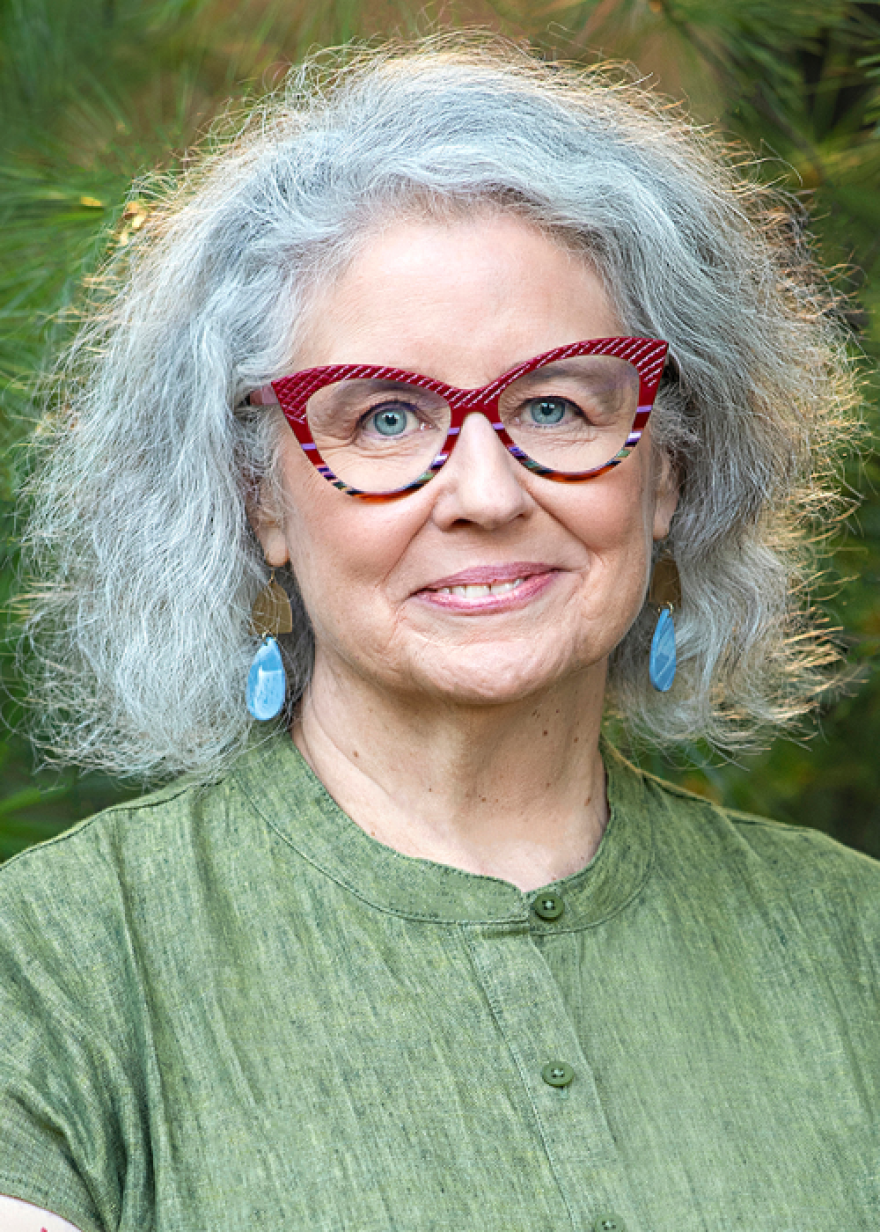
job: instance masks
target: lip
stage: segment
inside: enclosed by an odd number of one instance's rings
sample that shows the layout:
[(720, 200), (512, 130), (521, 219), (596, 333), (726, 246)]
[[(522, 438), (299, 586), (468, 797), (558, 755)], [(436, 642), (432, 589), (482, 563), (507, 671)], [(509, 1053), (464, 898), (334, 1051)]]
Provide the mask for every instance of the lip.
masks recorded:
[(428, 583), (417, 594), (426, 591), (434, 591), (453, 586), (476, 585), (487, 585), (514, 581), (518, 578), (526, 579), (535, 575), (556, 572), (555, 567), (543, 562), (512, 562), (508, 563), (472, 567), (455, 574)]
[[(509, 565), (475, 567), (433, 582), (427, 587), (415, 593), (414, 598), (431, 606), (451, 612), (478, 614), (501, 612), (524, 606), (546, 591), (560, 575), (560, 570), (546, 564), (533, 562), (515, 562)], [(487, 585), (512, 581), (523, 578), (522, 584), (514, 589), (501, 594), (469, 599), (464, 597), (440, 592), (441, 588), (470, 585)]]

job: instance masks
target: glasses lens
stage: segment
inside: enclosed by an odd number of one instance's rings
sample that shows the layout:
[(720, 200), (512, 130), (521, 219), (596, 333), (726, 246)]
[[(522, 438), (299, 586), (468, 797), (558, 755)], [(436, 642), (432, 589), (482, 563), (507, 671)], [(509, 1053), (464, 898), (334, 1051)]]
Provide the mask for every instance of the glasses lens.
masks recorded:
[[(347, 379), (317, 389), (306, 405), (311, 436), (324, 462), (341, 481), (364, 493), (385, 494), (408, 487), (428, 471), (444, 447), (451, 421), (450, 405), (439, 394), (408, 383), (370, 379)], [(632, 428), (638, 407), (639, 373), (627, 360), (605, 355), (574, 356), (536, 369), (509, 385), (500, 395), (498, 415), (511, 440), (527, 457), (543, 467), (564, 473), (586, 472), (603, 466), (620, 453)]]
[(573, 356), (534, 370), (507, 387), (501, 396), (499, 407), (500, 418), (511, 439), (529, 458), (545, 467), (565, 473), (583, 472), (604, 466), (621, 451), (632, 428), (638, 406), (639, 374), (631, 364), (620, 358), (602, 355)]
[(389, 493), (411, 484), (427, 471), (442, 448), (448, 432), (451, 416), (447, 402), (435, 393), (409, 384), (390, 381), (353, 379), (325, 386), (312, 395), (307, 404), (308, 423), (316, 447), (324, 461), (337, 477), (350, 486), (367, 493)]

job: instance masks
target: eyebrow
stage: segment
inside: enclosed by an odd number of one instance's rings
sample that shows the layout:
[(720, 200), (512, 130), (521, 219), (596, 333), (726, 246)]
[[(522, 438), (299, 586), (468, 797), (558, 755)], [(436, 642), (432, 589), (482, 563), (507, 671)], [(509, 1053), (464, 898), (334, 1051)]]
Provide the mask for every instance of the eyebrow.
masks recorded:
[[(601, 366), (594, 366), (591, 372), (576, 361), (581, 360), (607, 357), (600, 355), (587, 355), (558, 360), (542, 366), (517, 378), (517, 382), (539, 381), (547, 376), (558, 378), (591, 376), (592, 377), (600, 376), (602, 371)], [(633, 377), (636, 381), (640, 378), (637, 370), (629, 364), (632, 370)]]
[[(402, 380), (388, 380), (376, 377), (357, 377), (338, 381), (333, 387), (337, 389), (344, 404), (348, 402), (355, 402), (362, 398), (364, 393), (375, 394), (413, 391), (430, 397), (431, 391)], [(424, 381), (430, 378), (421, 377)], [(420, 376), (416, 372), (412, 376)]]
[[(565, 359), (560, 359), (543, 365), (532, 372), (525, 374), (524, 380), (529, 376), (533, 376), (539, 373), (545, 373), (549, 372), (552, 375), (566, 375), (577, 372), (577, 367), (572, 357)], [(593, 358), (590, 356), (580, 356), (576, 359)]]

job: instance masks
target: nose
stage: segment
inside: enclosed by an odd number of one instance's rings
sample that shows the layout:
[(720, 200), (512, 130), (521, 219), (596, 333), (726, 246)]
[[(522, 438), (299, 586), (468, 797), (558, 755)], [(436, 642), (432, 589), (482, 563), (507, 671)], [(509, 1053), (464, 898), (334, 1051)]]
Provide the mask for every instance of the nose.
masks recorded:
[(510, 455), (483, 412), (473, 412), (466, 417), (449, 459), (429, 486), (435, 489), (434, 520), (441, 528), (448, 529), (458, 523), (468, 523), (488, 529), (497, 529), (527, 513), (532, 505), (532, 499), (521, 483), (520, 476), (525, 477), (524, 469)]

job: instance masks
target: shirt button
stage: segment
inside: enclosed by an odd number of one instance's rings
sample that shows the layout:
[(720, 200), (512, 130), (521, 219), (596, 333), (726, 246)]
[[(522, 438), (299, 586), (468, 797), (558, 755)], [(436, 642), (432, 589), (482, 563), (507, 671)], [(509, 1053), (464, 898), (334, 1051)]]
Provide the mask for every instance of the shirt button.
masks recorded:
[(564, 911), (564, 903), (562, 897), (556, 894), (542, 894), (534, 901), (533, 908), (535, 914), (543, 920), (552, 921), (561, 917)]
[(542, 1078), (548, 1084), (555, 1087), (564, 1087), (571, 1083), (575, 1074), (570, 1065), (561, 1061), (548, 1063), (542, 1070)]
[(626, 1232), (624, 1223), (619, 1217), (612, 1213), (606, 1212), (598, 1217), (591, 1226), (593, 1232)]

